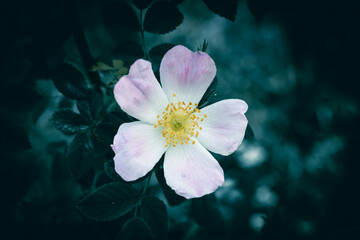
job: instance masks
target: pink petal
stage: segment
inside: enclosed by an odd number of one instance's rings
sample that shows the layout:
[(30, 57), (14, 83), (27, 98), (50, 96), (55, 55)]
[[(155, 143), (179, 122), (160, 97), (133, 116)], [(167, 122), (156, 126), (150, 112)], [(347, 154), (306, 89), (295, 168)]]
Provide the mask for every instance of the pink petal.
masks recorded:
[(235, 151), (241, 143), (244, 137), (247, 124), (247, 119), (244, 114), (247, 110), (248, 106), (244, 101), (237, 99), (228, 99), (213, 104), (201, 109), (201, 115), (206, 113), (207, 117), (203, 122), (199, 122), (199, 124), (203, 129), (199, 131), (198, 141), (207, 149), (215, 153), (227, 156)]
[(116, 100), (122, 109), (123, 110), (130, 115), (142, 121), (150, 123), (156, 123), (156, 116), (164, 111), (168, 103), (167, 98), (155, 77), (151, 67), (151, 62), (144, 60), (138, 59), (131, 67), (128, 75), (122, 77), (116, 84), (114, 89), (114, 93)]
[(196, 140), (195, 144), (178, 145), (175, 147), (170, 147), (165, 155), (164, 166), (164, 173), (167, 184), (178, 194), (188, 199), (202, 196), (213, 192), (224, 183), (224, 174), (222, 169), (214, 157), (200, 144)]
[(165, 146), (166, 142), (159, 128), (155, 128), (151, 125), (140, 121), (122, 124), (114, 138), (114, 142), (111, 146), (116, 154), (114, 158), (116, 172), (126, 181), (133, 181), (146, 175), (155, 165), (159, 160), (166, 149)]
[(214, 62), (209, 55), (203, 52), (192, 52), (185, 47), (180, 45), (174, 47), (167, 52), (162, 60), (160, 67), (160, 77), (163, 89), (171, 102), (173, 92), (177, 95), (176, 101), (181, 101), (198, 103), (204, 94), (214, 78), (216, 74), (216, 67)]

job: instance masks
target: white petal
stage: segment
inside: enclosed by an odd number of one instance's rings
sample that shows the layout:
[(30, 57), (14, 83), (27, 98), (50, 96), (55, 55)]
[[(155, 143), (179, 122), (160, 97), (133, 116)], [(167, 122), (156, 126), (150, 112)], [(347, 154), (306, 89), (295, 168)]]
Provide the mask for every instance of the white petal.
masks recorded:
[(248, 121), (244, 114), (247, 110), (248, 106), (244, 101), (237, 99), (228, 99), (213, 104), (201, 109), (201, 114), (206, 114), (207, 116), (203, 122), (199, 122), (199, 124), (203, 129), (199, 133), (198, 140), (205, 148), (215, 153), (227, 156), (235, 151), (241, 143), (244, 137)]
[(155, 128), (151, 125), (140, 121), (122, 124), (114, 138), (114, 142), (111, 146), (116, 154), (114, 158), (116, 172), (126, 181), (132, 181), (144, 176), (153, 168), (167, 148), (165, 148), (166, 142), (159, 128)]
[(128, 75), (122, 77), (116, 84), (114, 90), (114, 95), (118, 103), (123, 110), (130, 115), (142, 121), (155, 124), (157, 120), (156, 116), (164, 111), (168, 103), (167, 98), (160, 85), (156, 79), (152, 70), (150, 62), (139, 58), (131, 67)]
[(176, 101), (181, 101), (198, 103), (204, 94), (214, 78), (216, 74), (216, 67), (214, 62), (209, 55), (203, 52), (193, 52), (183, 46), (176, 46), (167, 52), (162, 60), (160, 67), (160, 77), (163, 88), (170, 101), (172, 100), (172, 94), (176, 93)]
[(165, 154), (164, 167), (164, 173), (167, 184), (178, 194), (188, 199), (202, 196), (213, 192), (224, 183), (224, 174), (222, 169), (214, 157), (200, 144), (196, 140), (195, 144), (178, 145), (175, 147), (170, 147)]

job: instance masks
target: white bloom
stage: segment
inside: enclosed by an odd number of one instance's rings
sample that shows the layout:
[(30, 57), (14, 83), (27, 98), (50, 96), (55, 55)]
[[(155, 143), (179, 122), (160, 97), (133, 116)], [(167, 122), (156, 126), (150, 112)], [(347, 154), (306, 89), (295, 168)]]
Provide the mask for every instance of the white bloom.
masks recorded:
[(117, 102), (125, 112), (139, 120), (135, 122), (122, 124), (114, 138), (113, 149), (116, 154), (114, 158), (116, 171), (125, 181), (133, 181), (146, 175), (155, 165), (165, 152), (164, 167), (164, 173), (167, 184), (178, 194), (187, 198), (199, 197), (213, 192), (224, 183), (224, 173), (218, 162), (206, 149), (215, 153), (223, 155), (228, 155), (234, 152), (242, 142), (247, 124), (247, 120), (244, 114), (247, 110), (247, 105), (244, 101), (236, 99), (224, 100), (200, 109), (197, 108), (199, 102), (216, 75), (215, 63), (206, 53), (198, 51), (194, 53), (182, 46), (176, 46), (165, 54), (160, 66), (160, 75), (162, 88), (155, 77), (150, 62), (141, 59), (136, 61), (131, 67), (128, 75), (122, 77), (115, 86), (114, 93)]

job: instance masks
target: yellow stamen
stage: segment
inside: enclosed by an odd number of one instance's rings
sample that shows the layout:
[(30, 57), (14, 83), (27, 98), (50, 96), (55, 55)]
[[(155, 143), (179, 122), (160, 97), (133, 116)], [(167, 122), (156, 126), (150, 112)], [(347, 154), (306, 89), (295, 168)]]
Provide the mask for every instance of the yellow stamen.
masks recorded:
[(162, 134), (165, 139), (166, 143), (165, 147), (171, 146), (176, 147), (177, 143), (182, 145), (190, 143), (195, 144), (194, 138), (197, 138), (202, 127), (200, 127), (198, 122), (203, 121), (208, 116), (199, 114), (201, 111), (197, 108), (198, 104), (190, 102), (186, 103), (185, 101), (176, 101), (176, 95), (177, 94), (173, 93), (171, 103), (167, 104), (165, 111), (161, 115), (157, 115), (157, 124), (154, 125), (154, 128), (163, 127)]

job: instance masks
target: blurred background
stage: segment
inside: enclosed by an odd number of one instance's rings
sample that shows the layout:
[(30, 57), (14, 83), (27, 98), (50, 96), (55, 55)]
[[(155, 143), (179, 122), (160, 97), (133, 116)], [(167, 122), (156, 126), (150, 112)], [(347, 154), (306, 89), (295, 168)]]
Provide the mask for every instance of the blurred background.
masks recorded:
[[(216, 155), (225, 173), (225, 183), (214, 194), (195, 200), (172, 202), (163, 193), (155, 176), (150, 183), (150, 191), (166, 203), (168, 215), (168, 239), (358, 239), (360, 234), (360, 212), (358, 139), (359, 129), (359, 107), (360, 9), (354, 1), (316, 0), (238, 0), (218, 1), (184, 0), (171, 2), (183, 14), (183, 21), (170, 32), (161, 34), (150, 31), (144, 33), (145, 47), (156, 71), (161, 58), (154, 47), (164, 43), (184, 45), (194, 51), (202, 47), (207, 42), (206, 52), (213, 58), (217, 67), (217, 82), (216, 93), (210, 101), (232, 98), (244, 99), (250, 107), (246, 115), (249, 121), (247, 135), (237, 151), (228, 157)], [(65, 156), (73, 137), (63, 133), (49, 120), (57, 109), (65, 108), (77, 111), (76, 102), (64, 93), (65, 70), (61, 64), (65, 62), (90, 79), (93, 89), (106, 89), (103, 97), (104, 105), (109, 106), (114, 101), (111, 96), (112, 85), (137, 58), (144, 57), (141, 33), (133, 30), (135, 24), (131, 14), (126, 15), (121, 9), (110, 11), (108, 6), (114, 2), (124, 2), (140, 17), (140, 12), (132, 1), (116, 1), (82, 0), (72, 1), (14, 0), (3, 5), (0, 16), (2, 27), (0, 66), (0, 133), (1, 239), (116, 239), (127, 216), (108, 222), (98, 222), (85, 218), (76, 207), (78, 200), (85, 194), (112, 180), (104, 171), (104, 164), (113, 158), (109, 144), (121, 123), (129, 120), (113, 105), (118, 117), (109, 128), (102, 126), (101, 131), (104, 140), (95, 145), (96, 159), (92, 166), (78, 178), (73, 176), (66, 165)], [(117, 72), (109, 75), (105, 68), (112, 63)]]

